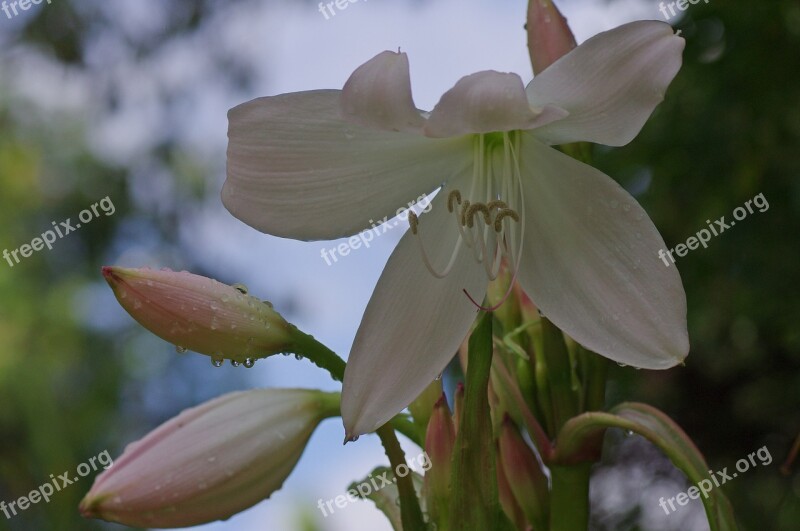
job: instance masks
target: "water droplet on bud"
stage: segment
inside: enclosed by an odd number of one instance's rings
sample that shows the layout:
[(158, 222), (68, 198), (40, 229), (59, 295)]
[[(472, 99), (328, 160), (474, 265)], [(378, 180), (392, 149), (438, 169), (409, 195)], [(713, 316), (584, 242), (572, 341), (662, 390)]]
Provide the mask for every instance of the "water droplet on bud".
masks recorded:
[(247, 368), (251, 368), (253, 367), (255, 363), (255, 359), (251, 358), (247, 358), (244, 362), (244, 366)]
[(235, 360), (230, 360), (230, 362), (231, 366), (236, 367), (238, 367), (240, 364), (241, 363)]
[(217, 368), (221, 367), (223, 364), (223, 362), (224, 360), (217, 358), (212, 358), (212, 365)]
[(175, 348), (176, 352), (180, 354), (183, 354), (187, 352), (188, 350), (187, 348), (182, 346), (176, 345)]
[(236, 283), (231, 286), (238, 291), (243, 294), (248, 294), (248, 288), (244, 285), (240, 283)]

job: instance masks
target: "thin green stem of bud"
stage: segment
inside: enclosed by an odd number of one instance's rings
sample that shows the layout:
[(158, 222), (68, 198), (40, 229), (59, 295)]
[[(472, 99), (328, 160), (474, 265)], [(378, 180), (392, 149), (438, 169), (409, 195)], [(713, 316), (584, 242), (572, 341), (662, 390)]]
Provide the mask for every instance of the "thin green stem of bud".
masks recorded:
[[(395, 473), (395, 477), (399, 495), (400, 503), (402, 527), (404, 531), (425, 531), (426, 527), (414, 486), (411, 474), (401, 477)], [(393, 470), (397, 471), (400, 465), (406, 466), (405, 455), (401, 447), (391, 424), (387, 423), (375, 431), (382, 443)]]

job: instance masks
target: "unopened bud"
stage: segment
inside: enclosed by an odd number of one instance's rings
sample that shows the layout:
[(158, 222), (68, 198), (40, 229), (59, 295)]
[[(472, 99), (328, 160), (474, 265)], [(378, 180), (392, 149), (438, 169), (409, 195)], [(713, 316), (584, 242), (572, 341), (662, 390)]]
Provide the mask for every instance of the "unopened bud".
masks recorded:
[(502, 460), (502, 456), (498, 451), (497, 458), (496, 468), (499, 502), (504, 512), (514, 525), (516, 529), (530, 529), (527, 525), (525, 516), (516, 500), (506, 477)]
[(547, 529), (549, 500), (549, 492), (548, 481), (540, 466), (536, 455), (521, 435), (517, 427), (507, 416), (503, 422), (499, 439), (499, 454), (504, 473), (516, 501), (521, 508), (528, 522), (536, 529)]
[(292, 340), (292, 327), (270, 305), (246, 293), (246, 288), (230, 286), (209, 278), (185, 272), (175, 272), (168, 270), (132, 269), (116, 267), (103, 267), (102, 272), (122, 307), (145, 328), (161, 338), (174, 344), (181, 351), (188, 349), (211, 356), (216, 363), (226, 359), (247, 364), (259, 358), (286, 351)]
[(566, 20), (551, 0), (530, 0), (527, 18), (528, 46), (534, 74), (537, 75), (561, 57), (576, 47), (576, 42), (573, 34), (568, 25)]
[(338, 395), (303, 389), (260, 389), (227, 394), (181, 413), (127, 448), (111, 467), (99, 475), (79, 506), (83, 516), (121, 523), (130, 527), (165, 528), (193, 526), (227, 518), (250, 507), (278, 490), (294, 468), (315, 428), (324, 417), (335, 415), (338, 408)]
[(426, 497), (428, 502), (428, 509), (432, 519), (437, 525), (439, 529), (448, 529), (448, 509), (450, 497), (451, 464), (455, 440), (455, 429), (445, 395), (443, 393), (435, 405), (428, 424), (425, 442), (425, 450), (431, 462), (430, 468), (424, 476)]

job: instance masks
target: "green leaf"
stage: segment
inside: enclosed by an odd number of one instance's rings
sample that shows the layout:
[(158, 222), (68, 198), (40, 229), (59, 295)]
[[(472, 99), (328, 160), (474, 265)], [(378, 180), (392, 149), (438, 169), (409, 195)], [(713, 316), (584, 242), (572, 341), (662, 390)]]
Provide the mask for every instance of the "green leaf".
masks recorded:
[[(675, 422), (662, 412), (646, 404), (634, 403), (624, 403), (615, 407), (609, 413), (599, 412), (584, 413), (568, 421), (564, 426), (557, 439), (554, 462), (567, 465), (578, 463), (584, 460), (584, 454), (596, 444), (597, 438), (602, 436), (606, 428), (613, 427), (637, 433), (646, 438), (662, 450), (675, 466), (684, 472), (692, 484), (696, 485), (705, 480), (710, 482), (708, 475), (709, 468), (703, 456), (688, 436)], [(737, 527), (731, 505), (720, 488), (716, 487), (709, 491), (708, 497), (699, 496), (705, 508), (711, 531), (735, 531)]]

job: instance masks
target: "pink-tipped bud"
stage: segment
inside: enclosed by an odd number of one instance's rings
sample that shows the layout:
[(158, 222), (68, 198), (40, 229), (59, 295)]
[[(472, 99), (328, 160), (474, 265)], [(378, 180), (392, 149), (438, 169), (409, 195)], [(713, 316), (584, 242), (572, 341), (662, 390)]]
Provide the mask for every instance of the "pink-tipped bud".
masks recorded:
[(568, 25), (566, 20), (555, 5), (552, 0), (530, 0), (527, 19), (528, 46), (534, 74), (537, 75), (561, 57), (576, 47), (576, 42), (573, 34)]
[(80, 510), (84, 517), (98, 518), (134, 527), (172, 528), (198, 525), (232, 516), (268, 497), (281, 486), (297, 463), (312, 433), (322, 418), (335, 413), (338, 396), (305, 389), (260, 389), (227, 394), (183, 412), (136, 442), (130, 444), (112, 466), (97, 477), (91, 489), (80, 504)]
[(425, 443), (425, 450), (430, 459), (431, 465), (424, 477), (426, 498), (428, 503), (428, 508), (432, 521), (436, 522), (439, 529), (448, 529), (448, 509), (450, 498), (451, 464), (456, 435), (454, 425), (445, 395), (443, 393), (434, 406), (427, 428)]
[(191, 350), (208, 355), (218, 364), (227, 359), (250, 366), (257, 359), (285, 351), (292, 344), (292, 327), (268, 304), (246, 293), (246, 288), (230, 286), (209, 278), (185, 272), (174, 272), (169, 270), (131, 269), (116, 267), (103, 267), (102, 272), (122, 307), (145, 328), (161, 338), (176, 345), (179, 351)]
[(516, 500), (506, 477), (502, 461), (502, 457), (498, 451), (497, 458), (496, 469), (499, 501), (502, 508), (505, 513), (515, 526), (515, 529), (529, 529), (525, 516)]
[(540, 466), (536, 456), (521, 435), (517, 427), (507, 415), (503, 420), (499, 440), (499, 461), (503, 467), (503, 471), (516, 501), (521, 508), (528, 522), (536, 529), (548, 529), (549, 490), (548, 481)]

